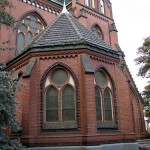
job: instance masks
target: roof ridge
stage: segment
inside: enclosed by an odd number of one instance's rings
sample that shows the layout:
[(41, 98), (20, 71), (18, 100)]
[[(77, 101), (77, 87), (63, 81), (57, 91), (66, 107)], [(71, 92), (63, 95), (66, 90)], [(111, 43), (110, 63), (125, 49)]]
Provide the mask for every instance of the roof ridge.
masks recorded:
[[(89, 34), (92, 34), (98, 41), (103, 42), (103, 44), (108, 46), (110, 50), (111, 49), (112, 49), (104, 40), (99, 38), (96, 34), (93, 33), (95, 32), (93, 32), (82, 24), (77, 20), (74, 18), (73, 18), (77, 23), (78, 24), (79, 24), (84, 28), (87, 30), (89, 30), (87, 31), (91, 33)], [(85, 38), (84, 37), (80, 32), (78, 28), (77, 29), (81, 35), (83, 39)], [(84, 40), (85, 42), (88, 43), (88, 41)], [(72, 15), (71, 17), (73, 17)], [(69, 19), (70, 19), (70, 18), (69, 17)], [(76, 25), (75, 24), (75, 26), (76, 26)]]
[[(72, 25), (75, 31), (80, 39), (83, 39), (83, 37), (76, 26), (67, 14), (66, 15), (69, 21)], [(72, 17), (72, 16), (71, 15), (71, 17)]]

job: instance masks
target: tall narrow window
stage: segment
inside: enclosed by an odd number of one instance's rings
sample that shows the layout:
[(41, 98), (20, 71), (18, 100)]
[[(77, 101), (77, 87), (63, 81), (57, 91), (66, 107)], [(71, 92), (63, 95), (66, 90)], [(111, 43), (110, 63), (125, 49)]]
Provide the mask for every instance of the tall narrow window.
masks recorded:
[(23, 33), (19, 33), (17, 37), (17, 48), (19, 51), (24, 48), (24, 39), (25, 41), (24, 34)]
[(58, 120), (58, 95), (57, 91), (54, 87), (50, 87), (47, 91), (46, 94), (46, 121), (51, 122), (57, 122)]
[(95, 77), (95, 91), (96, 107), (96, 115), (97, 121), (105, 122), (108, 121), (112, 121), (113, 119), (112, 103), (112, 99), (111, 92), (110, 92), (112, 89), (112, 85), (110, 80), (108, 76), (103, 70), (100, 70), (96, 72)]
[(88, 6), (89, 6), (89, 0), (85, 0), (85, 5)]
[(92, 8), (95, 8), (95, 0), (92, 0)]
[(105, 120), (107, 121), (111, 121), (112, 119), (112, 106), (111, 102), (112, 104), (111, 99), (111, 95), (108, 89), (105, 89), (104, 94), (104, 102), (105, 116)]
[(101, 100), (101, 95), (98, 88), (96, 86), (95, 88), (95, 92), (96, 106), (96, 117), (98, 121), (102, 121), (102, 115), (101, 102), (102, 98)]
[(75, 109), (74, 94), (74, 89), (70, 86), (66, 86), (62, 93), (62, 121), (71, 121), (75, 120)]
[(65, 127), (68, 128), (72, 129), (77, 127), (76, 119), (77, 121), (76, 110), (76, 98), (75, 91), (76, 89), (74, 80), (70, 72), (69, 72), (61, 67), (56, 67), (50, 71), (45, 80), (45, 82), (44, 89), (45, 87), (44, 105), (42, 108), (46, 108), (46, 111), (45, 109), (43, 110), (44, 118), (43, 123), (44, 121), (45, 126), (48, 126), (53, 129), (64, 129)]
[(45, 26), (42, 20), (39, 18), (34, 14), (30, 14), (26, 16), (20, 21), (19, 25), (18, 23), (17, 38), (17, 48), (18, 52), (21, 52), (22, 49), (30, 43), (35, 36), (39, 34), (39, 32), (43, 30), (45, 27)]
[(103, 0), (100, 0), (99, 9), (100, 12), (104, 14), (105, 13), (104, 2)]

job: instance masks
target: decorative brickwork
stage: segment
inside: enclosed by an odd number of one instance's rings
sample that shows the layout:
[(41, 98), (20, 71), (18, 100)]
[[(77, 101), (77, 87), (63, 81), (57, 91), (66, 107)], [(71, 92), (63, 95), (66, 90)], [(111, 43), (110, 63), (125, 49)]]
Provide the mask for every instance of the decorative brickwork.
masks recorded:
[[(22, 143), (29, 146), (63, 146), (86, 145), (96, 145), (109, 143), (132, 142), (139, 138), (145, 138), (145, 132), (143, 106), (143, 102), (127, 66), (124, 58), (125, 56), (118, 43), (117, 29), (112, 16), (112, 7), (109, 0), (103, 0), (104, 12), (100, 11), (100, 1), (94, 1), (95, 9), (92, 3), (85, 7), (85, 0), (67, 0), (67, 8), (70, 13), (60, 13), (63, 5), (61, 0), (11, 0), (12, 4), (17, 7), (12, 7), (7, 9), (16, 19), (24, 24), (26, 18), (27, 24), (31, 22), (31, 26), (40, 21), (43, 23), (43, 31), (39, 32), (37, 36), (32, 41), (28, 40), (29, 44), (19, 53), (16, 49), (18, 26), (14, 30), (10, 29), (4, 24), (0, 24), (0, 47), (5, 46), (7, 51), (0, 51), (0, 63), (7, 63), (6, 71), (14, 70), (14, 75), (18, 76), (19, 80), (23, 85), (18, 93), (17, 99), (19, 103), (17, 117), (23, 129), (21, 133), (17, 134), (9, 134), (13, 138), (17, 137), (21, 139)], [(61, 100), (67, 95), (71, 97), (69, 103), (72, 99), (73, 106), (67, 109), (75, 110), (71, 121), (61, 119), (64, 110), (69, 106), (63, 108)], [(60, 84), (54, 83), (51, 77), (54, 70), (61, 68), (68, 75), (65, 83)], [(59, 111), (57, 122), (50, 117), (44, 117), (49, 113), (45, 112), (57, 108), (48, 106), (46, 100), (50, 101), (59, 99), (57, 110)], [(99, 71), (97, 76), (101, 76), (107, 82), (103, 86), (99, 86), (94, 75)], [(99, 100), (101, 95), (103, 105), (97, 109), (96, 97), (98, 95)], [(58, 94), (56, 95), (53, 93), (48, 96), (47, 92), (51, 87), (55, 87)], [(63, 95), (63, 91), (68, 85), (73, 92), (69, 95), (68, 93)], [(103, 118), (98, 120), (97, 113), (98, 109), (101, 110)], [(31, 18), (27, 14), (32, 14), (39, 19)], [(110, 116), (104, 115), (108, 109)], [(98, 90), (99, 96), (96, 92), (95, 87), (99, 87)], [(61, 75), (59, 80), (60, 81), (64, 78)], [(14, 48), (8, 52), (9, 48)], [(94, 24), (95, 25), (93, 30), (91, 30)], [(63, 115), (67, 117), (71, 114), (67, 115)], [(102, 75), (100, 71), (103, 71)]]

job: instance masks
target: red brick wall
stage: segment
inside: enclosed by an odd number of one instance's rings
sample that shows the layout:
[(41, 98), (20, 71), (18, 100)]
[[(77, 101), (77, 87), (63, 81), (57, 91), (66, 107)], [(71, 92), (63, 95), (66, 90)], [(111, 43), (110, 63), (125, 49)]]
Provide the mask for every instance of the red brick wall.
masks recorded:
[[(19, 117), (23, 128), (23, 131), (21, 135), (21, 139), (23, 143), (38, 144), (48, 144), (52, 143), (59, 144), (65, 143), (78, 144), (84, 142), (95, 142), (100, 143), (108, 141), (131, 140), (138, 138), (143, 137), (143, 133), (140, 130), (140, 125), (137, 117), (137, 113), (138, 107), (136, 103), (136, 98), (133, 98), (133, 109), (132, 108), (131, 101), (132, 98), (129, 83), (124, 75), (119, 69), (117, 65), (117, 61), (105, 56), (96, 54), (93, 53), (94, 57), (92, 55), (90, 51), (90, 56), (92, 56), (91, 62), (94, 69), (102, 65), (107, 69), (115, 83), (117, 104), (118, 120), (118, 128), (117, 132), (112, 130), (109, 132), (105, 132), (97, 131), (96, 114), (95, 92), (94, 89), (94, 74), (85, 74), (83, 68), (80, 57), (82, 55), (88, 54), (84, 53), (81, 53), (81, 51), (76, 51), (77, 53), (80, 52), (80, 54), (72, 54), (77, 57), (66, 57), (67, 55), (71, 56), (71, 54), (66, 54), (62, 52), (48, 53), (44, 54), (44, 52), (42, 56), (37, 56), (37, 60), (36, 64), (33, 69), (30, 78), (21, 78), (20, 81), (24, 85), (19, 92), (19, 96), (20, 106), (22, 116)], [(81, 131), (77, 132), (69, 133), (51, 133), (41, 132), (40, 123), (41, 113), (41, 106), (40, 99), (41, 101), (40, 92), (40, 85), (41, 79), (47, 69), (57, 62), (60, 62), (70, 67), (77, 77), (79, 82), (79, 122)], [(15, 70), (17, 75), (19, 71), (25, 71), (26, 65), (22, 66), (22, 64), (26, 60), (21, 60), (18, 67), (19, 69)], [(132, 109), (135, 112), (134, 115), (135, 121), (133, 121), (133, 114)], [(102, 60), (93, 59), (97, 57)], [(13, 66), (7, 69), (16, 68)], [(135, 126), (135, 131), (133, 130)], [(143, 118), (140, 119), (143, 121)]]
[[(108, 141), (123, 140), (132, 140), (138, 138), (143, 137), (144, 133), (144, 127), (141, 131), (141, 123), (143, 127), (144, 126), (143, 115), (143, 104), (140, 102), (141, 98), (137, 94), (135, 87), (131, 81), (131, 83), (127, 82), (129, 79), (132, 81), (128, 71), (125, 69), (126, 75), (120, 70), (118, 66), (119, 60), (114, 59), (110, 57), (95, 53), (92, 53), (87, 50), (77, 50), (75, 51), (69, 50), (65, 52), (63, 51), (50, 52), (44, 53), (30, 54), (13, 64), (8, 67), (7, 70), (16, 69), (15, 73), (16, 75), (21, 71), (25, 71), (29, 59), (35, 57), (37, 60), (36, 64), (33, 69), (30, 77), (26, 78), (20, 78), (20, 81), (23, 85), (18, 93), (18, 100), (20, 104), (18, 108), (19, 113), (17, 115), (19, 121), (23, 128), (23, 130), (20, 137), (23, 143), (34, 144), (45, 144), (56, 143), (58, 146), (58, 143), (70, 143), (75, 144), (85, 142), (95, 142), (99, 143)], [(71, 133), (47, 133), (41, 131), (41, 97), (40, 93), (41, 93), (40, 85), (42, 77), (48, 68), (58, 62), (60, 62), (70, 67), (76, 76), (78, 80), (79, 84), (79, 119), (80, 131)], [(114, 82), (115, 87), (116, 91), (116, 102), (118, 122), (118, 128), (117, 132), (112, 130), (108, 132), (97, 131), (96, 112), (95, 96), (94, 85), (94, 74), (85, 74), (83, 68), (80, 56), (85, 54), (91, 56), (91, 62), (94, 70), (102, 64), (108, 71)], [(114, 43), (118, 43), (117, 34), (116, 32), (110, 33), (109, 30), (109, 25), (114, 22), (110, 17), (110, 9), (106, 8), (106, 13), (108, 17), (106, 17), (86, 7), (84, 8), (86, 12), (87, 18), (79, 17), (79, 21), (85, 24), (90, 30), (92, 25), (96, 23), (100, 26), (102, 30), (104, 35), (104, 39), (107, 44), (112, 46), (115, 50)], [(45, 18), (47, 24), (55, 19), (56, 15), (43, 10), (20, 1), (14, 0), (13, 3), (16, 7), (9, 10), (15, 16), (17, 20), (27, 12), (36, 10), (43, 18)], [(1, 31), (0, 38), (4, 40), (6, 39), (10, 39), (11, 43), (8, 43), (8, 47), (14, 47), (16, 42), (16, 30), (9, 30), (5, 25), (1, 25)], [(13, 51), (8, 51), (0, 52), (0, 63), (5, 62), (13, 58), (16, 54), (16, 52), (12, 50)], [(76, 8), (77, 15), (83, 6), (76, 4), (77, 10)], [(136, 97), (131, 91), (131, 84), (135, 91)], [(55, 6), (54, 9), (59, 11), (59, 8)], [(49, 7), (53, 7), (50, 3)], [(0, 47), (1, 45), (4, 43), (0, 43)], [(79, 1), (82, 3), (84, 1)], [(40, 1), (44, 3), (46, 2)]]
[[(111, 8), (110, 10), (105, 2), (106, 14), (106, 16), (103, 15), (99, 13), (94, 10), (88, 9), (88, 7), (86, 7), (86, 8), (78, 4), (76, 6), (76, 13), (77, 17), (78, 17), (80, 9), (84, 8), (86, 11), (87, 18), (86, 19), (82, 17), (80, 19), (79, 17), (79, 22), (83, 24), (90, 29), (95, 23), (99, 25), (102, 31), (104, 36), (104, 40), (107, 44), (111, 46), (115, 49), (114, 43), (118, 43), (117, 34), (118, 33), (116, 33), (112, 35), (109, 31), (110, 24), (114, 21), (111, 19), (110, 12)], [(13, 58), (17, 55), (16, 46), (16, 39), (17, 25), (13, 30), (11, 29), (7, 29), (7, 27), (6, 26), (2, 24), (0, 30), (0, 47), (5, 47), (5, 46), (11, 49), (16, 49), (3, 52), (4, 51), (0, 51), (0, 63), (5, 63)], [(49, 12), (36, 7), (27, 3), (25, 3), (19, 0), (13, 0), (12, 3), (14, 7), (8, 9), (8, 13), (9, 12), (15, 17), (16, 21), (18, 21), (28, 12), (33, 12), (35, 11), (46, 21), (47, 25), (53, 22), (57, 16), (57, 15), (53, 13), (49, 13)], [(49, 3), (42, 1), (38, 1), (42, 6), (46, 6), (56, 11), (56, 12), (60, 12), (61, 10), (61, 8), (57, 6), (52, 4), (53, 3)], [(4, 45), (4, 44), (2, 43), (6, 41), (10, 41)], [(82, 4), (84, 4), (84, 1), (82, 0), (83, 1), (78, 1)]]

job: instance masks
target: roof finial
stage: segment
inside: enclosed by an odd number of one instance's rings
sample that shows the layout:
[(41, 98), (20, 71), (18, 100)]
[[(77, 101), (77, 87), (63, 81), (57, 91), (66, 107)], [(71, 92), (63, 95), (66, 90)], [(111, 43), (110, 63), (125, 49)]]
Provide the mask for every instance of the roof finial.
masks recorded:
[(64, 0), (63, 9), (61, 13), (61, 14), (64, 13), (69, 14), (69, 13), (66, 7), (65, 0)]

